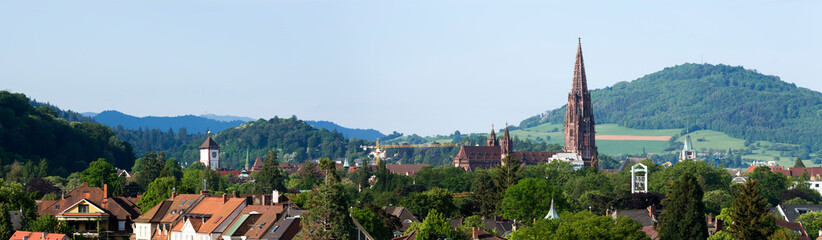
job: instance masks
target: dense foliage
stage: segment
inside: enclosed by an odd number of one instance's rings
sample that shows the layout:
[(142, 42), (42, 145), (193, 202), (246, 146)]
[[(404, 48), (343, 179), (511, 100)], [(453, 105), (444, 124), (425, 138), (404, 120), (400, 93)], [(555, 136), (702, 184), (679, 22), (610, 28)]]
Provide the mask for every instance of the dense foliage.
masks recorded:
[(514, 232), (510, 238), (513, 240), (532, 240), (555, 239), (601, 239), (605, 240), (614, 239), (649, 239), (645, 233), (640, 231), (641, 225), (634, 220), (626, 217), (619, 217), (614, 220), (609, 216), (599, 216), (587, 211), (583, 211), (575, 213), (567, 213), (561, 214), (559, 220), (539, 219), (531, 226), (527, 226)]
[[(764, 75), (752, 70), (724, 65), (696, 64), (682, 64), (659, 71), (629, 82), (620, 82), (610, 87), (590, 91), (597, 123), (613, 123), (621, 126), (640, 129), (653, 129), (686, 128), (690, 130), (708, 129), (723, 132), (733, 137), (745, 139), (751, 142), (758, 140), (798, 144), (817, 152), (822, 144), (822, 93), (798, 87), (791, 83), (781, 81), (778, 77)], [(566, 110), (563, 107), (523, 120), (519, 127), (523, 128), (535, 126), (544, 123), (563, 123)]]
[[(134, 162), (134, 158), (130, 144), (117, 139), (109, 128), (99, 124), (88, 122), (71, 122), (58, 118), (57, 113), (48, 106), (43, 106), (35, 108), (30, 104), (30, 100), (23, 94), (0, 91), (0, 164), (4, 168), (0, 173), (0, 177), (4, 177), (5, 173), (10, 172), (9, 166), (16, 161), (25, 164), (31, 162), (36, 163), (45, 158), (49, 167), (46, 174), (53, 175), (67, 176), (72, 172), (82, 171), (90, 162), (100, 158), (105, 158), (117, 168), (130, 168)], [(36, 176), (28, 176), (23, 181)]]
[(702, 201), (703, 195), (702, 189), (699, 185), (695, 176), (690, 172), (683, 175), (677, 180), (673, 182), (669, 190), (665, 199), (662, 203), (664, 208), (660, 218), (661, 222), (659, 233), (660, 239), (688, 239), (699, 240), (708, 238), (708, 231), (705, 219), (704, 206)]

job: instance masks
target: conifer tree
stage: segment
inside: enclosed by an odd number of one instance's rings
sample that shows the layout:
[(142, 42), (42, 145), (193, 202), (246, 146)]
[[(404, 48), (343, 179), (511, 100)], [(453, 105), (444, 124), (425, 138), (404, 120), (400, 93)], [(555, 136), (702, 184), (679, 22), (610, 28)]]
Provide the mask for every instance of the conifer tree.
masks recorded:
[(775, 228), (774, 219), (768, 215), (768, 205), (764, 197), (760, 194), (757, 181), (749, 180), (740, 187), (734, 199), (733, 206), (730, 216), (732, 220), (729, 225), (729, 231), (735, 239), (765, 239), (774, 232)]
[(277, 155), (274, 151), (269, 149), (266, 154), (263, 167), (259, 172), (255, 173), (255, 193), (270, 193), (275, 190), (282, 191), (286, 191), (285, 183), (287, 176), (279, 166), (279, 162), (277, 160)]
[(703, 191), (696, 178), (692, 173), (687, 172), (677, 180), (672, 183), (671, 187), (662, 203), (665, 209), (661, 215), (660, 239), (706, 239), (708, 236), (704, 212)]

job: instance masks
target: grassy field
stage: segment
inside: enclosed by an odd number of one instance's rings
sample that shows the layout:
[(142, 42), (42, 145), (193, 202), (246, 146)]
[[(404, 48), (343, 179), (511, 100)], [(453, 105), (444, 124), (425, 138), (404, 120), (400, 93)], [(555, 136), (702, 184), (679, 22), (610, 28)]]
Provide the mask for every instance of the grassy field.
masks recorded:
[[(736, 150), (747, 149), (743, 139), (735, 138), (721, 132), (706, 130), (701, 130), (687, 134), (691, 137), (694, 149), (698, 152), (707, 152), (711, 150), (719, 150), (726, 151), (730, 149)], [(638, 154), (644, 151), (648, 153), (660, 153), (668, 147), (668, 141), (626, 140), (604, 140), (598, 139), (597, 144), (600, 153), (615, 155), (626, 154)], [(537, 142), (545, 142), (562, 145), (564, 141), (563, 124), (543, 124), (530, 128), (514, 130), (510, 132), (512, 136)], [(781, 151), (769, 150), (768, 147), (775, 144), (793, 146), (795, 145), (759, 141), (753, 143), (752, 153), (743, 155), (743, 159), (763, 161), (776, 161), (781, 166), (793, 166), (796, 156), (781, 156)], [(654, 130), (644, 129), (634, 129), (623, 127), (613, 124), (601, 124), (596, 126), (597, 135), (657, 136), (674, 136), (680, 134), (683, 129), (658, 129)], [(451, 143), (452, 139), (442, 136), (424, 137), (428, 144), (435, 142), (442, 143)], [(813, 166), (812, 161), (804, 160), (805, 166)], [(685, 136), (679, 136), (676, 141), (684, 142)], [(401, 144), (405, 136), (399, 139)], [(678, 152), (678, 150), (670, 152)]]

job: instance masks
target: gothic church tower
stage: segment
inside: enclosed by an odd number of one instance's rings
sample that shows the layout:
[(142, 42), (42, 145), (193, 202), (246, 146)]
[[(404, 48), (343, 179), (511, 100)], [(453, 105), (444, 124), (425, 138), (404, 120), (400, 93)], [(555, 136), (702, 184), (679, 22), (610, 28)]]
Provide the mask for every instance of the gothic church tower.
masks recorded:
[(564, 151), (576, 153), (580, 155), (587, 166), (597, 167), (597, 148), (595, 144), (595, 139), (594, 118), (590, 96), (587, 86), (580, 39), (579, 41), (573, 77), (573, 84), (572, 89), (568, 96), (568, 100), (564, 131), (565, 139)]

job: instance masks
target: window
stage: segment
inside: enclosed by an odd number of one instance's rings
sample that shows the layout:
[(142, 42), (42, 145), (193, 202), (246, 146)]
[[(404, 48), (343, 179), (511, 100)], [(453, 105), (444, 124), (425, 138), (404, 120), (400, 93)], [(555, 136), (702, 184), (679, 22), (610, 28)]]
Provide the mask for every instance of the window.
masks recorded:
[(271, 231), (272, 232), (274, 232), (278, 229), (279, 225), (275, 226), (274, 226)]
[(183, 200), (179, 205), (179, 206), (183, 206), (186, 202), (186, 200)]
[(59, 206), (61, 206), (59, 204), (55, 204), (55, 210), (59, 210)]
[(125, 231), (125, 221), (118, 221), (118, 230), (121, 231)]
[(81, 213), (88, 213), (89, 211), (89, 206), (87, 205), (79, 205), (78, 208), (78, 212)]

